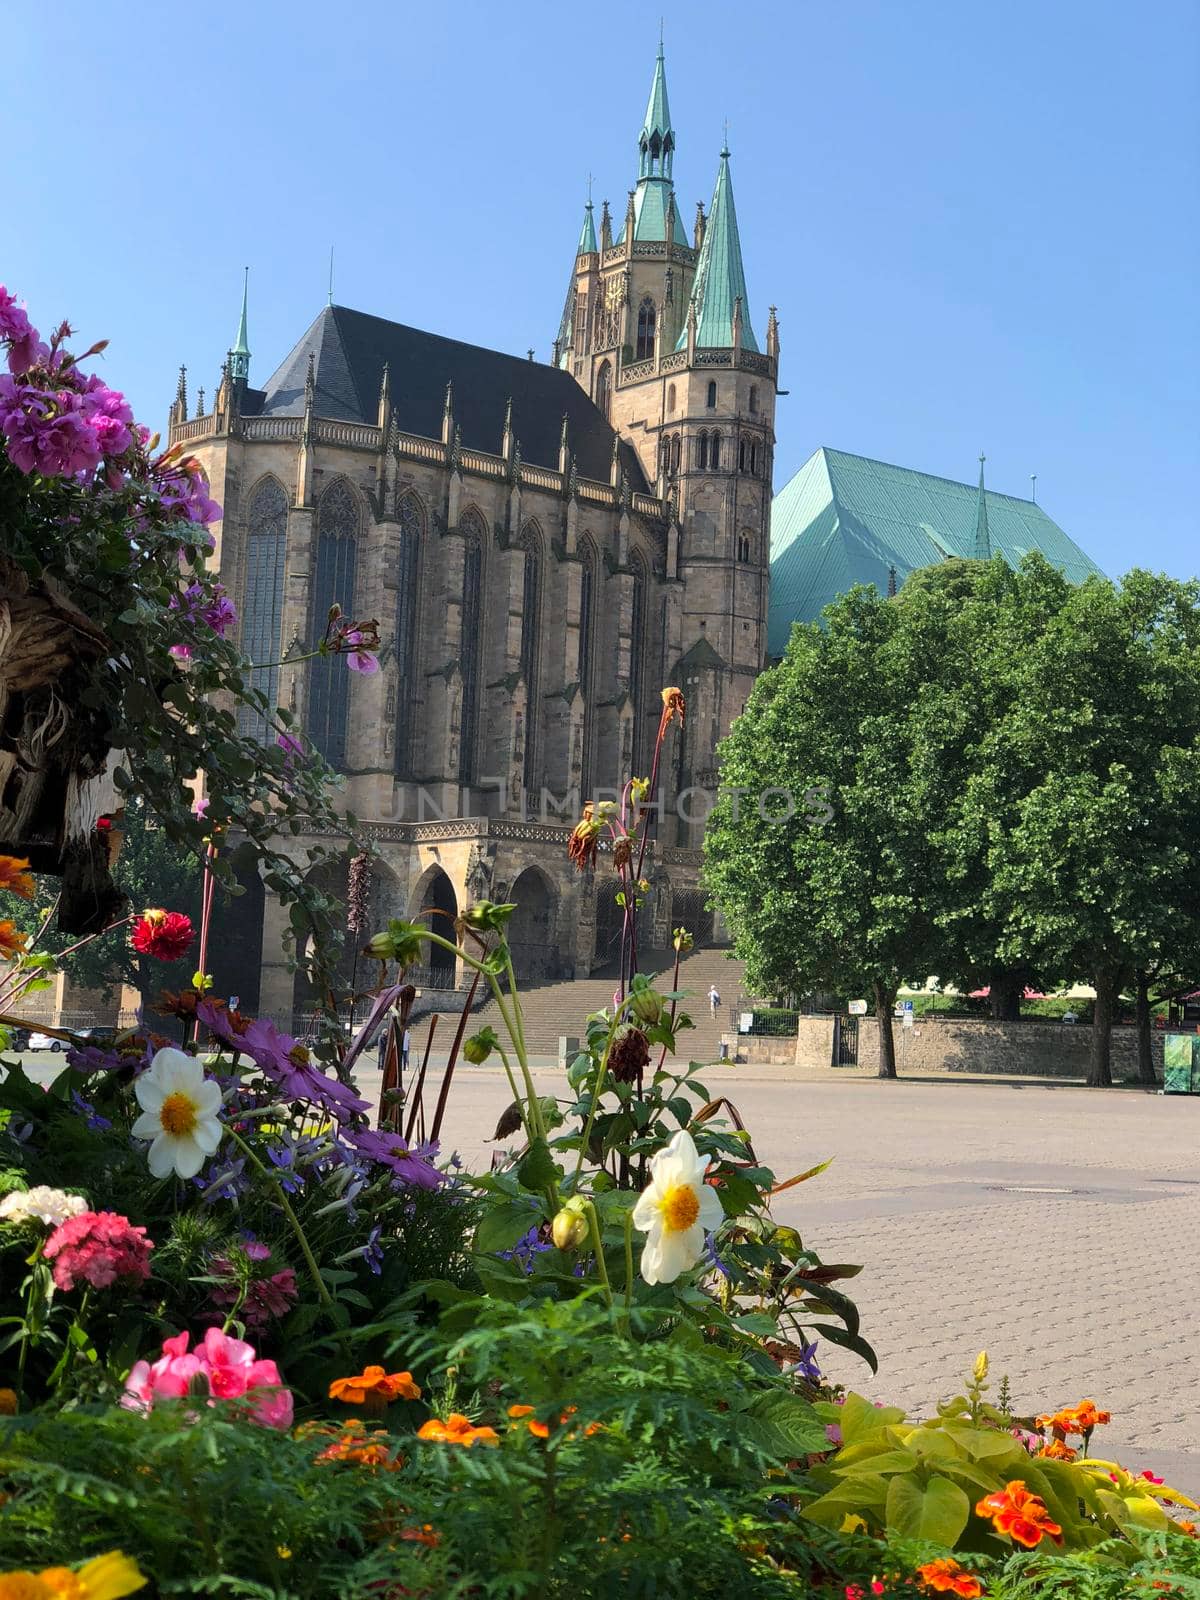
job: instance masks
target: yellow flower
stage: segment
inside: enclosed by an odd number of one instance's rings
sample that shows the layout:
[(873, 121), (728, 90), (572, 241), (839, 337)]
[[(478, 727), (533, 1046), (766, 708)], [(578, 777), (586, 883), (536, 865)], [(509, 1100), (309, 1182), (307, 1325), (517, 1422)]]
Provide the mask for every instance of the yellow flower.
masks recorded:
[(30, 864), (29, 859), (0, 855), (0, 889), (6, 890), (26, 899), (32, 899), (35, 892), (35, 883), (29, 871)]
[(120, 1600), (144, 1586), (148, 1580), (133, 1560), (119, 1551), (110, 1551), (87, 1562), (77, 1570), (63, 1566), (44, 1569), (39, 1573), (18, 1570), (0, 1574), (0, 1600)]

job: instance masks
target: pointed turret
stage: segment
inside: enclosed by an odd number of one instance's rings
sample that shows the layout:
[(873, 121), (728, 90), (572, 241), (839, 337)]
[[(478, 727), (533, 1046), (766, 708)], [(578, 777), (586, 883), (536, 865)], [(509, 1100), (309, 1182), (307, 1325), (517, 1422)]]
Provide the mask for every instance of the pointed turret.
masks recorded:
[(980, 453), (980, 470), (973, 554), (974, 559), (982, 561), (990, 561), (992, 556), (987, 513), (986, 494), (984, 482), (984, 470), (985, 454)]
[[(726, 145), (721, 152), (718, 174), (705, 229), (693, 290), (697, 311), (697, 345), (701, 347), (732, 348), (735, 342), (734, 332), (735, 310), (741, 301), (741, 349), (757, 352), (758, 348), (751, 321), (729, 164), (730, 152)], [(676, 349), (687, 348), (686, 332), (678, 341)]]
[(577, 257), (582, 255), (596, 253), (598, 248), (593, 216), (593, 203), (589, 197), (585, 207), (585, 214), (577, 248)]
[(661, 38), (644, 123), (639, 139), (639, 147), (641, 158), (639, 174), (641, 178), (660, 176), (671, 178), (675, 140), (671, 124), (665, 77), (665, 63)]
[(244, 270), (243, 293), (239, 323), (235, 343), (229, 354), (229, 376), (235, 381), (247, 382), (249, 374), (250, 352), (248, 341), (248, 266)]
[(174, 427), (180, 425), (188, 420), (188, 412), (186, 378), (186, 366), (181, 364), (175, 400), (170, 410), (169, 419), (170, 426)]

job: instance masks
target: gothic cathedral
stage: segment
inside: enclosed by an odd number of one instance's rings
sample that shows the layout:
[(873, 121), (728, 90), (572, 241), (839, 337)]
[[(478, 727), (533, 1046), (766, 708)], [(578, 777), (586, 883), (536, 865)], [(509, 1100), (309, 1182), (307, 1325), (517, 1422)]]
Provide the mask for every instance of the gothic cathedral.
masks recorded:
[[(717, 781), (715, 751), (765, 660), (778, 332), (772, 307), (759, 347), (745, 280), (728, 149), (721, 149), (711, 205), (685, 230), (672, 183), (676, 150), (661, 47), (638, 145), (638, 176), (615, 237), (609, 207), (587, 204), (550, 363), (513, 357), (331, 304), (323, 309), (262, 389), (251, 386), (246, 307), (212, 402), (190, 405), (182, 372), (169, 435), (201, 459), (224, 511), (215, 556), (267, 696), (293, 713), (311, 744), (344, 776), (346, 800), (374, 844), (372, 918), (456, 909), (481, 896), (518, 902), (510, 931), (519, 977), (534, 981), (598, 971), (613, 955), (620, 925), (610, 872), (575, 874), (564, 849), (582, 799), (611, 793), (648, 764), (666, 683), (684, 688), (687, 726), (669, 734), (640, 947), (664, 950), (674, 925), (719, 940), (698, 879), (704, 816)], [(258, 881), (250, 884), (227, 956), (244, 1002), (290, 1023), (308, 1001), (287, 968), (282, 910)], [(380, 673), (357, 678), (336, 658), (273, 666), (322, 633), (333, 601), (353, 616), (380, 620)], [(462, 975), (436, 964), (422, 978), (432, 990), (453, 987)], [(344, 870), (321, 869), (333, 894), (344, 894)]]

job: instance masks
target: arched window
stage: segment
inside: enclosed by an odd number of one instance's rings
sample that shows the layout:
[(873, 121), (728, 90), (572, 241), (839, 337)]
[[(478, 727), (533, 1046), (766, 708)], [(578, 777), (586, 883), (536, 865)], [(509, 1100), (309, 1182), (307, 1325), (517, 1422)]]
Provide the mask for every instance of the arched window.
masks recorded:
[(601, 364), (597, 373), (595, 391), (595, 402), (598, 409), (607, 420), (609, 415), (611, 392), (611, 369), (609, 361), (605, 360)]
[(746, 441), (740, 438), (738, 445), (738, 470), (744, 473), (747, 469), (747, 454)]
[(702, 470), (707, 468), (708, 462), (708, 443), (709, 437), (706, 432), (702, 432), (698, 435), (697, 448), (697, 465)]
[(642, 734), (643, 676), (647, 578), (645, 567), (640, 555), (634, 554), (631, 565), (633, 574), (630, 634), (630, 691), (634, 716), (633, 758), (635, 772), (640, 771)]
[(400, 539), (397, 572), (397, 602), (394, 652), (397, 678), (395, 702), (393, 752), (395, 774), (406, 775), (411, 767), (411, 740), (417, 671), (416, 648), (419, 555), (424, 526), (424, 514), (415, 494), (406, 493), (397, 505), (397, 520), (400, 526)]
[(672, 472), (677, 475), (680, 471), (682, 450), (681, 443), (681, 437), (677, 433), (672, 442)]
[(750, 471), (752, 475), (757, 475), (757, 444), (752, 442), (750, 448)]
[(717, 404), (717, 384), (715, 380), (708, 382), (707, 395), (707, 408), (711, 409), (715, 409)]
[[(331, 605), (339, 603), (347, 619), (354, 617), (356, 607), (355, 588), (360, 516), (358, 504), (347, 482), (339, 479), (326, 490), (319, 502), (317, 548), (312, 594), (310, 636), (319, 640), (324, 634)], [(308, 733), (315, 747), (334, 768), (343, 768), (347, 760), (349, 676), (345, 661), (333, 656), (315, 658), (310, 664), (308, 719)]]
[(541, 539), (535, 524), (529, 523), (523, 533), (524, 563), (520, 654), (520, 665), (526, 688), (526, 717), (524, 759), (524, 780), (527, 793), (535, 782), (538, 735), (538, 681), (541, 571)]
[(673, 414), (676, 406), (676, 387), (674, 383), (668, 384), (667, 395), (667, 410), (669, 414)]
[[(241, 649), (250, 659), (264, 664), (261, 670), (250, 675), (250, 680), (274, 707), (278, 693), (278, 662), (282, 649), (281, 632), (286, 549), (287, 496), (278, 481), (269, 477), (255, 491), (250, 500), (246, 549), (246, 574), (242, 612)], [(238, 714), (239, 731), (267, 744), (273, 737), (268, 719), (249, 706), (241, 705)]]
[(709, 449), (709, 468), (714, 471), (719, 470), (720, 462), (720, 435), (714, 431), (710, 436)]
[(572, 336), (572, 342), (576, 355), (583, 353), (586, 345), (586, 337), (587, 321), (586, 310), (587, 298), (584, 293), (578, 292), (576, 296), (576, 305)]
[(595, 723), (592, 701), (592, 682), (594, 651), (595, 613), (598, 560), (596, 551), (590, 539), (585, 539), (581, 548), (582, 565), (580, 595), (578, 681), (584, 700), (584, 722), (581, 755), (581, 792), (585, 796), (590, 792)]
[(636, 353), (635, 359), (640, 360), (653, 358), (655, 343), (656, 313), (653, 301), (648, 297), (641, 304), (638, 314)]
[(460, 783), (468, 783), (473, 779), (478, 718), (480, 648), (482, 624), (482, 569), (485, 528), (481, 514), (473, 507), (460, 518), (460, 530), (464, 544), (462, 597), (460, 619), (461, 634), (459, 655), (462, 684), (458, 777)]
[(749, 410), (751, 414), (756, 414), (758, 410), (758, 390), (757, 385), (751, 385), (749, 391)]
[(737, 560), (742, 563), (750, 563), (752, 559), (753, 540), (750, 533), (744, 531), (738, 535), (737, 546)]

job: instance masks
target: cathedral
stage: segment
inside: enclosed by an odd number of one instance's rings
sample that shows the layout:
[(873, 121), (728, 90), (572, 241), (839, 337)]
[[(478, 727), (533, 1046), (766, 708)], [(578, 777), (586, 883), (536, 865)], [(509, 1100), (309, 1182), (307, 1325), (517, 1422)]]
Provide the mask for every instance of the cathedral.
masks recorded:
[[(345, 779), (345, 800), (374, 846), (372, 920), (461, 907), (481, 896), (518, 903), (510, 931), (519, 977), (530, 980), (588, 974), (612, 958), (620, 932), (611, 870), (575, 874), (565, 848), (583, 798), (612, 795), (630, 773), (647, 774), (665, 684), (683, 687), (687, 725), (668, 734), (641, 926), (642, 949), (666, 949), (672, 926), (689, 925), (701, 943), (721, 938), (700, 886), (700, 840), (716, 780), (715, 752), (764, 663), (767, 642), (770, 514), (779, 341), (774, 307), (757, 333), (743, 268), (729, 149), (720, 150), (711, 203), (685, 228), (672, 181), (676, 147), (660, 46), (623, 217), (586, 204), (548, 361), (510, 356), (339, 305), (326, 305), (261, 388), (252, 382), (246, 306), (215, 395), (190, 407), (184, 373), (170, 415), (170, 438), (201, 460), (223, 511), (214, 559), (239, 611), (242, 644), (274, 703), (290, 708), (309, 741)], [(240, 901), (228, 953), (243, 1004), (288, 1020), (308, 1002), (287, 966), (284, 911), (257, 881)], [(320, 637), (331, 604), (381, 625), (380, 672), (358, 677), (336, 658), (272, 666)], [(430, 988), (452, 988), (462, 975), (436, 959), (422, 979)], [(244, 731), (275, 737), (248, 715)], [(344, 873), (324, 886), (343, 896)]]

